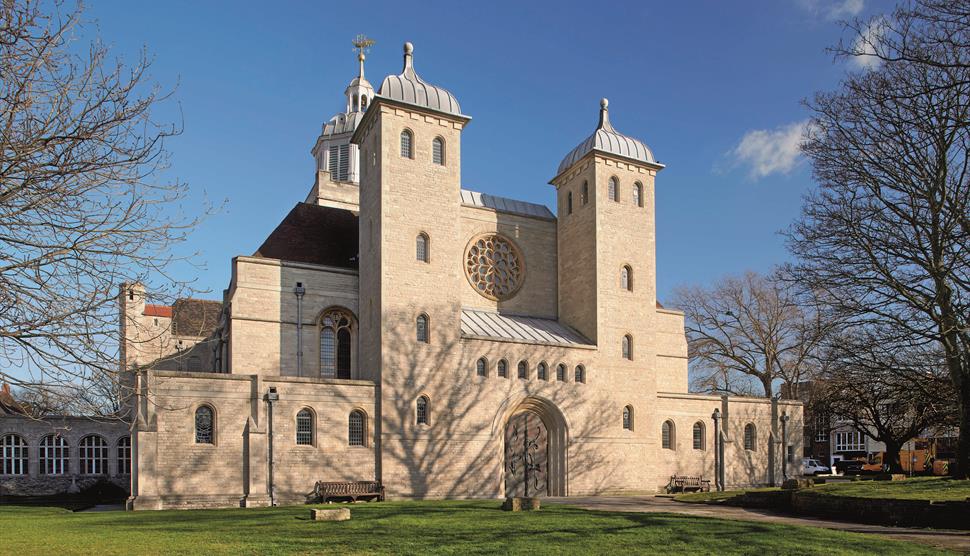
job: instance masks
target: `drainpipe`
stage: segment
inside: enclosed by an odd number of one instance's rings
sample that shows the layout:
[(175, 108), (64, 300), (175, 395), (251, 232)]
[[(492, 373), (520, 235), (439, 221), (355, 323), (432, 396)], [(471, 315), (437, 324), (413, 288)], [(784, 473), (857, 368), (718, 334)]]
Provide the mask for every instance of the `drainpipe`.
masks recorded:
[(721, 463), (720, 448), (721, 444), (720, 439), (719, 422), (721, 417), (719, 408), (715, 408), (711, 416), (714, 426), (714, 445), (713, 449), (714, 455), (714, 473), (715, 491), (719, 492), (723, 490), (722, 481), (720, 477), (720, 466), (724, 464)]
[(302, 282), (297, 282), (294, 292), (297, 298), (297, 360), (298, 376), (303, 377), (303, 358), (302, 323), (302, 300), (305, 293), (305, 289)]
[(279, 400), (279, 396), (276, 387), (270, 386), (266, 396), (266, 400), (268, 404), (268, 478), (271, 506), (277, 506), (276, 502), (274, 478), (274, 443), (273, 420), (273, 407), (275, 402)]

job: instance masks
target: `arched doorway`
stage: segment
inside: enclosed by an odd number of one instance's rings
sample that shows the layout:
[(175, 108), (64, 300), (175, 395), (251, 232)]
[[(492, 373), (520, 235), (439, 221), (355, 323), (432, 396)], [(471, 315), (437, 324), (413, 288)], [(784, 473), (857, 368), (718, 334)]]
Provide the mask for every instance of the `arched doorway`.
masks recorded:
[(518, 405), (506, 422), (504, 438), (504, 488), (506, 496), (566, 496), (566, 448), (567, 434), (565, 421), (559, 409), (549, 401), (537, 398), (527, 398)]

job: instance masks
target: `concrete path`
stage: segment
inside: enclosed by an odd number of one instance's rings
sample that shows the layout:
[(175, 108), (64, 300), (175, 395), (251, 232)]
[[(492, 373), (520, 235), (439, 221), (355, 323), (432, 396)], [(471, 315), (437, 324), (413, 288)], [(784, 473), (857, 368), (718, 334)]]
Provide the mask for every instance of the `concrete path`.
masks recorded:
[(676, 502), (669, 496), (626, 496), (622, 497), (577, 497), (545, 498), (544, 502), (571, 505), (591, 510), (637, 512), (674, 513), (706, 517), (775, 523), (825, 528), (853, 532), (870, 534), (970, 554), (970, 531), (918, 529), (840, 522), (817, 518), (795, 516), (758, 509), (750, 509), (728, 506)]

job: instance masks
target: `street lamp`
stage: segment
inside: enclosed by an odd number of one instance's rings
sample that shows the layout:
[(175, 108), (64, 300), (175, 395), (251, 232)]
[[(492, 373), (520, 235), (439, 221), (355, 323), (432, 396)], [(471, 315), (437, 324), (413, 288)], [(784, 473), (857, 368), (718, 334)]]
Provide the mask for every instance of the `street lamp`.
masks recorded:
[(782, 426), (782, 434), (783, 456), (782, 464), (783, 470), (783, 479), (788, 480), (787, 469), (787, 465), (789, 452), (787, 442), (787, 422), (791, 419), (784, 410), (780, 418)]
[(720, 412), (718, 408), (715, 408), (711, 417), (714, 424), (714, 463), (715, 485), (715, 491), (723, 491), (723, 486), (720, 481), (720, 465), (724, 464), (720, 461), (719, 452), (720, 454), (719, 428)]

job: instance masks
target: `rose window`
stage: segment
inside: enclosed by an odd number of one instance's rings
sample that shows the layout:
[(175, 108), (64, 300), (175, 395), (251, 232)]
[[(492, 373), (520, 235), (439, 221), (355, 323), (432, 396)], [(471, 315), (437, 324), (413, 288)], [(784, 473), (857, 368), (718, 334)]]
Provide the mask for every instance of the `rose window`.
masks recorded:
[(521, 286), (524, 276), (524, 268), (521, 257), (516, 247), (508, 240), (498, 235), (480, 236), (469, 245), (466, 256), (466, 274), (470, 283), (478, 293), (489, 299), (502, 300), (512, 297)]

